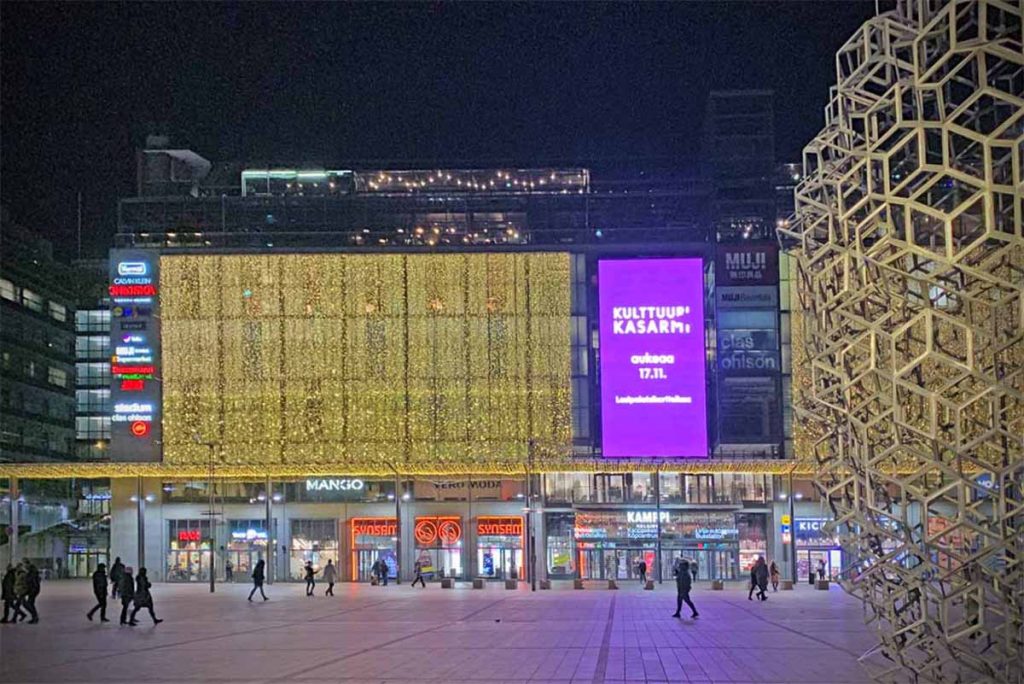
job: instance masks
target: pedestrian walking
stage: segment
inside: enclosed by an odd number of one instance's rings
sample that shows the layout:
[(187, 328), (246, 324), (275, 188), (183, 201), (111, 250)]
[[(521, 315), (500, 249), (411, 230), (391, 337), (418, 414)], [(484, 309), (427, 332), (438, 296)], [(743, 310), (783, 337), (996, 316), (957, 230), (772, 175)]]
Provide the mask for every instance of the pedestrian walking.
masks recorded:
[(779, 569), (774, 559), (770, 564), (769, 571), (770, 575), (770, 579), (773, 590), (773, 592), (777, 592), (780, 579), (780, 574)]
[(106, 617), (107, 597), (106, 591), (107, 587), (107, 577), (106, 568), (104, 563), (99, 563), (96, 570), (92, 576), (93, 591), (98, 603), (87, 613), (87, 619), (91, 622), (96, 611), (99, 610), (101, 622), (109, 622), (108, 618)]
[(24, 618), (26, 614), (21, 610), (15, 588), (16, 578), (17, 573), (13, 565), (9, 563), (2, 578), (2, 599), (4, 607), (3, 617), (0, 622), (5, 624), (9, 622), (12, 624), (16, 623), (19, 617)]
[(111, 566), (109, 574), (109, 579), (111, 586), (111, 598), (117, 598), (118, 594), (119, 594), (121, 581), (123, 577), (125, 567), (120, 558), (121, 557), (116, 557), (114, 562)]
[[(37, 567), (27, 559), (23, 559), (23, 581), (20, 587), (19, 598), (21, 607), (25, 609), (32, 616), (28, 624), (34, 624), (39, 622), (38, 613), (35, 606), (35, 602), (41, 590), (41, 578)], [(19, 587), (16, 579), (16, 589)]]
[(265, 579), (265, 561), (261, 559), (257, 563), (252, 573), (253, 587), (248, 598), (251, 603), (254, 594), (255, 594), (258, 589), (264, 601), (268, 600), (264, 592), (263, 587)]
[(379, 558), (377, 562), (377, 567), (378, 585), (387, 586), (389, 572), (389, 568), (386, 562), (383, 558)]
[(225, 565), (225, 582), (233, 582), (233, 564), (230, 559), (227, 559)]
[(306, 596), (310, 597), (314, 595), (315, 579), (314, 579), (316, 572), (311, 561), (307, 561), (304, 568), (306, 585)]
[(128, 611), (134, 600), (135, 586), (132, 567), (128, 566), (122, 570), (120, 583), (118, 588), (118, 592), (122, 603), (122, 608), (120, 616), (120, 625), (124, 625), (129, 624), (128, 617)]
[(327, 565), (323, 571), (323, 581), (328, 583), (328, 587), (325, 593), (325, 596), (334, 596), (333, 591), (333, 587), (337, 580), (337, 566), (334, 565), (332, 559), (328, 559)]
[(769, 579), (769, 570), (766, 562), (763, 556), (759, 556), (755, 568), (755, 579), (758, 592), (757, 594), (760, 601), (766, 601), (768, 597), (766, 592)]
[(411, 586), (415, 587), (417, 583), (420, 583), (422, 588), (425, 588), (425, 580), (422, 571), (422, 564), (418, 559), (414, 564), (414, 579)]
[(698, 566), (696, 560), (691, 560), (687, 562), (689, 562), (690, 566), (690, 570), (692, 578), (693, 583), (696, 583), (698, 575)]
[(677, 592), (677, 607), (673, 617), (680, 618), (680, 613), (683, 602), (689, 607), (692, 613), (691, 617), (695, 619), (700, 616), (690, 597), (691, 586), (691, 579), (690, 566), (689, 562), (685, 560), (681, 560), (674, 569), (674, 575), (676, 580)]
[(757, 570), (758, 562), (756, 561), (751, 565), (749, 573), (749, 583), (748, 600), (753, 600), (753, 594), (757, 587)]
[(144, 608), (148, 610), (154, 625), (160, 624), (163, 620), (156, 617), (154, 610), (151, 592), (151, 584), (148, 579), (146, 567), (140, 567), (136, 579), (136, 583), (134, 601), (134, 608), (130, 617), (129, 623), (132, 627), (136, 625), (135, 617), (140, 610)]
[(646, 585), (647, 577), (647, 564), (642, 558), (637, 565), (638, 572), (640, 579), (642, 585)]
[(819, 559), (817, 566), (817, 577), (819, 581), (828, 579), (826, 576), (826, 565), (824, 559)]

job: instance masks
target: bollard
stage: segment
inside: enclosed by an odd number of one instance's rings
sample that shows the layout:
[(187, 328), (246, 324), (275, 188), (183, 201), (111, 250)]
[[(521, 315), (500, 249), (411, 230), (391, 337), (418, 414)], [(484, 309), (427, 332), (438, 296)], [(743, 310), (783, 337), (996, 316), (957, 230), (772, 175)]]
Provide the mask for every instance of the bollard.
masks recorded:
[(540, 580), (540, 590), (550, 590), (552, 587), (551, 580), (546, 579), (544, 580)]
[(511, 579), (505, 579), (505, 590), (513, 590), (517, 589), (518, 585), (518, 581)]
[(608, 579), (608, 589), (611, 590), (618, 590), (618, 587), (616, 581), (612, 579)]
[(816, 580), (816, 589), (821, 590), (825, 590), (825, 591), (829, 590), (830, 583), (828, 579), (824, 580)]
[(441, 581), (441, 589), (450, 589), (454, 588), (454, 580), (451, 578), (443, 578)]
[(655, 584), (653, 580), (647, 580), (644, 586), (644, 590), (651, 591), (655, 590)]
[(481, 590), (485, 588), (485, 583), (483, 579), (478, 578), (474, 578), (472, 582), (472, 588), (475, 589), (481, 589)]
[(573, 586), (574, 590), (582, 590), (585, 588), (584, 585), (583, 580), (579, 579), (575, 579), (573, 583)]
[(724, 583), (720, 580), (712, 580), (711, 585), (711, 589), (715, 591), (719, 591), (724, 590)]
[(794, 589), (794, 584), (792, 580), (782, 580), (780, 584), (780, 589), (786, 591), (790, 591)]

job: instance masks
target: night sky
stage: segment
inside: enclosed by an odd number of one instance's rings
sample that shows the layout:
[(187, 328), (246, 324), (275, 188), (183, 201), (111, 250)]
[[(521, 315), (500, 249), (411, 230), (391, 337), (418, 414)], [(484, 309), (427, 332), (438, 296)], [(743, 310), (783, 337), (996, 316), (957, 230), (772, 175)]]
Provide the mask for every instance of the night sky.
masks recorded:
[(874, 10), (874, 1), (762, 3), (558, 4), (441, 3), (404, 4), (252, 3), (0, 3), (0, 198), (15, 220), (70, 248), (74, 245), (77, 192), (83, 192), (85, 256), (103, 254), (115, 232), (116, 198), (134, 193), (134, 151), (154, 123), (172, 135), (175, 146), (192, 148), (212, 161), (236, 159), (327, 162), (362, 159), (453, 161), (506, 159), (520, 162), (658, 156), (696, 157), (706, 96), (711, 89), (770, 88), (776, 91), (777, 157), (797, 161), (801, 147), (821, 126), (829, 86), (834, 83), (834, 52)]

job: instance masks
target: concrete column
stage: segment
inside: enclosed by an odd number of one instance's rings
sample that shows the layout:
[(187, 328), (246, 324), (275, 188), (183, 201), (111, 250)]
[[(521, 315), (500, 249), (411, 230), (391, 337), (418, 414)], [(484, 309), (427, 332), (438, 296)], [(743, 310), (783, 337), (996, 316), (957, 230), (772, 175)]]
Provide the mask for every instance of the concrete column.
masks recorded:
[(137, 483), (135, 478), (113, 478), (111, 482), (111, 504), (110, 547), (112, 557), (120, 557), (126, 566), (139, 567), (138, 544), (138, 519), (136, 502), (132, 500), (137, 490)]

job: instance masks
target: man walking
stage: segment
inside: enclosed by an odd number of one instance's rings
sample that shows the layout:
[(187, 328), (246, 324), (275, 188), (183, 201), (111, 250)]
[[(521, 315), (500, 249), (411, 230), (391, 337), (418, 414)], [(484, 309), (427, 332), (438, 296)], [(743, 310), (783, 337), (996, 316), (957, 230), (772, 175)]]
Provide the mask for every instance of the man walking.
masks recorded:
[(418, 559), (414, 564), (414, 579), (411, 586), (415, 587), (417, 583), (420, 583), (421, 587), (425, 589), (425, 580), (422, 571), (422, 564)]
[(31, 616), (29, 624), (39, 623), (38, 613), (35, 607), (35, 601), (41, 590), (41, 580), (38, 568), (27, 559), (23, 559), (22, 570), (16, 578), (16, 592), (21, 605)]
[(105, 569), (105, 564), (99, 563), (96, 570), (92, 576), (93, 591), (98, 603), (87, 613), (87, 619), (91, 622), (96, 611), (100, 611), (101, 622), (109, 622), (106, 616), (107, 598), (106, 592), (107, 582), (107, 575)]
[(2, 598), (4, 606), (3, 618), (0, 619), (0, 623), (16, 623), (19, 617), (26, 617), (20, 608), (15, 587), (17, 573), (12, 565), (8, 564), (2, 580)]
[(111, 598), (116, 599), (119, 593), (121, 581), (124, 573), (124, 565), (119, 557), (116, 557), (114, 562), (111, 567), (109, 574), (109, 580), (111, 584)]
[(682, 605), (684, 603), (691, 609), (692, 613), (691, 617), (695, 619), (700, 616), (690, 598), (691, 580), (689, 561), (682, 560), (674, 569), (674, 574), (676, 579), (677, 591), (677, 608), (672, 617), (679, 618)]
[(647, 577), (647, 564), (642, 558), (637, 565), (638, 572), (640, 579), (642, 585), (646, 585)]
[(118, 590), (122, 603), (122, 609), (120, 617), (120, 624), (123, 625), (129, 624), (128, 617), (128, 612), (134, 599), (135, 587), (132, 567), (129, 566), (124, 568), (121, 577), (120, 585)]

